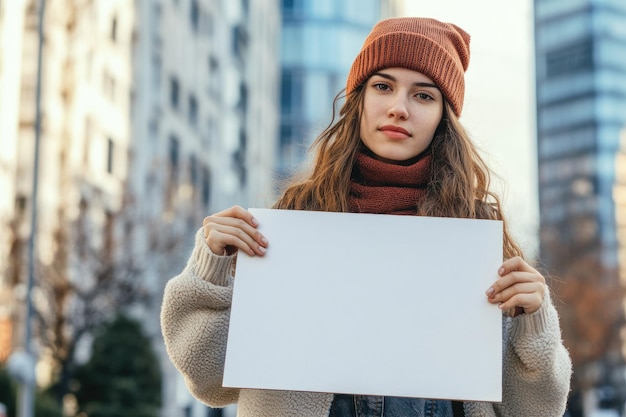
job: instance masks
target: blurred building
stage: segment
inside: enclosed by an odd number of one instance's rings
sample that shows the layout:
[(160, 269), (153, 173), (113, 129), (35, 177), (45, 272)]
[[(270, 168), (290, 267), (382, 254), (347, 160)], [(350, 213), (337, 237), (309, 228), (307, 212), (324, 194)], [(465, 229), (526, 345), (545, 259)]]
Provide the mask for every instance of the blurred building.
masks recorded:
[(333, 99), (344, 88), (349, 69), (373, 25), (382, 18), (403, 15), (403, 1), (385, 0), (346, 0), (342, 1), (324, 0), (309, 1), (297, 0), (282, 0), (283, 33), (281, 44), (281, 93), (280, 136), (277, 171), (283, 177), (288, 176), (304, 159), (308, 147), (318, 134), (331, 122)]
[[(1, 2), (0, 7), (0, 160), (0, 194), (0, 219), (10, 219), (14, 217), (15, 207), (15, 181), (17, 165), (17, 139), (19, 106), (21, 71), (21, 55), (23, 39), (23, 15), (20, 2)], [(9, 276), (8, 262), (4, 261), (0, 263), (0, 273), (5, 279), (0, 281), (0, 363), (6, 360), (12, 348), (13, 325), (11, 303), (13, 296), (12, 288), (14, 277)], [(12, 231), (7, 221), (0, 221), (0, 253), (3, 258), (10, 253)]]
[[(137, 39), (134, 56), (135, 77), (133, 127), (134, 146), (129, 183), (136, 199), (148, 202), (142, 209), (147, 217), (161, 219), (164, 225), (171, 224), (173, 235), (186, 240), (181, 252), (188, 256), (194, 233), (201, 225), (204, 216), (236, 204), (244, 206), (265, 206), (267, 196), (271, 195), (272, 179), (278, 128), (278, 114), (280, 10), (278, 3), (259, 0), (216, 1), (179, 0), (146, 1), (137, 2)], [(164, 364), (164, 416), (206, 416), (207, 409), (189, 395), (178, 372), (166, 360)], [(167, 279), (180, 271), (184, 264), (170, 258), (156, 259), (150, 274), (155, 291), (160, 295)], [(154, 310), (149, 314), (152, 331), (158, 341), (156, 345), (165, 357), (158, 319), (161, 299), (155, 298)], [(140, 242), (167, 241), (167, 237), (157, 231), (145, 230), (146, 235)]]
[[(134, 309), (155, 341), (155, 348), (161, 353), (164, 376), (163, 416), (207, 416), (207, 408), (191, 398), (165, 354), (158, 321), (163, 286), (168, 279), (183, 268), (203, 216), (235, 204), (260, 207), (271, 192), (278, 131), (280, 3), (260, 0), (106, 0), (47, 0), (43, 67), (41, 159), (40, 163), (37, 241), (38, 267), (47, 268), (54, 264), (56, 272), (84, 285), (92, 279), (85, 248), (94, 246), (109, 261), (131, 260), (150, 302)], [(4, 360), (5, 350), (22, 346), (26, 272), (26, 244), (30, 228), (34, 142), (35, 87), (37, 63), (37, 0), (0, 1), (0, 187), (0, 258), (9, 260), (0, 264), (0, 360)], [(47, 309), (46, 297), (39, 290), (51, 276), (41, 275), (37, 284), (37, 308)], [(79, 359), (88, 354), (87, 344), (77, 346)]]
[(542, 263), (556, 278), (552, 283), (561, 317), (564, 338), (575, 364), (570, 410), (572, 416), (587, 415), (595, 408), (613, 408), (621, 413), (626, 395), (624, 384), (624, 339), (620, 335), (624, 324), (623, 289), (626, 278), (623, 274), (626, 263), (623, 247), (626, 243), (626, 235), (616, 227), (626, 215), (622, 194), (616, 187), (617, 173), (623, 171), (624, 160), (616, 157), (619, 149), (620, 133), (626, 125), (626, 4), (623, 0), (535, 0), (536, 85), (540, 216), (540, 250)]

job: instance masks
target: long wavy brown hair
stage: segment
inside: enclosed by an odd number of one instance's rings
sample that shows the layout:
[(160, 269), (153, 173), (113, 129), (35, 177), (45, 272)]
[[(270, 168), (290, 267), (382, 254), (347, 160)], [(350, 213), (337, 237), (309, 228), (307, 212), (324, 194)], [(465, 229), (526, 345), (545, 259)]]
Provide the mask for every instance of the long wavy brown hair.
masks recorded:
[[(419, 203), (416, 215), (427, 216), (503, 220), (504, 229), (503, 244), (504, 257), (523, 256), (522, 251), (509, 234), (503, 214), (499, 197), (489, 189), (491, 172), (449, 104), (444, 99), (444, 113), (429, 149), (432, 154), (432, 169), (426, 195)], [(337, 103), (345, 97), (340, 93), (335, 97), (331, 123), (315, 140), (310, 149), (313, 159), (309, 167), (295, 175), (273, 207), (283, 209), (341, 212), (349, 212), (349, 194), (351, 175), (358, 154), (363, 145), (360, 139), (360, 117), (363, 105), (364, 89), (364, 83), (344, 98), (345, 102), (339, 112), (339, 118), (335, 124)]]

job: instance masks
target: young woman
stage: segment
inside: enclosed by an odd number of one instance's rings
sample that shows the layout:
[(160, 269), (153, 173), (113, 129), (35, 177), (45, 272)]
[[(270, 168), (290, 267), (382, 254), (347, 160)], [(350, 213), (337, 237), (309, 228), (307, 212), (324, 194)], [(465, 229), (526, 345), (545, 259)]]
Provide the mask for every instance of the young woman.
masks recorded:
[[(464, 74), (469, 62), (469, 35), (457, 26), (426, 18), (396, 18), (381, 21), (374, 27), (353, 64), (347, 80), (345, 101), (338, 120), (320, 135), (313, 146), (315, 158), (310, 173), (292, 182), (275, 204), (275, 208), (286, 209), (490, 219), (503, 219), (498, 197), (489, 191), (489, 171), (458, 120), (463, 107)], [(236, 402), (239, 416), (332, 416), (336, 417), (403, 416), (540, 416), (550, 417), (563, 415), (571, 376), (570, 358), (561, 341), (558, 317), (543, 276), (525, 261), (520, 249), (504, 228), (504, 261), (498, 272), (500, 277), (483, 296), (503, 309), (503, 399), (502, 403), (456, 402), (440, 400), (225, 388), (221, 387), (236, 255), (239, 249), (252, 256), (262, 256), (270, 249), (268, 240), (257, 230), (258, 223), (248, 211), (236, 206), (205, 218), (203, 226), (197, 233), (195, 247), (184, 271), (169, 282), (165, 290), (161, 319), (168, 354), (183, 375), (191, 392), (200, 400), (215, 408)]]

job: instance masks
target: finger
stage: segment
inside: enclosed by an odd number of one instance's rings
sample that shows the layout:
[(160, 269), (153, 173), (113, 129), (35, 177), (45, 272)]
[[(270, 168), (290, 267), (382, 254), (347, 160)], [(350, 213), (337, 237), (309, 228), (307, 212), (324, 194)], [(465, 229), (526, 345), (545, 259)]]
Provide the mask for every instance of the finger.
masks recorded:
[(236, 205), (220, 212), (214, 214), (213, 216), (222, 217), (230, 217), (239, 219), (244, 220), (248, 224), (253, 227), (258, 227), (258, 222), (254, 216), (248, 211), (239, 206)]
[(254, 237), (261, 244), (263, 240), (263, 235), (258, 231), (256, 227), (249, 224), (246, 220), (238, 218), (232, 217), (222, 217), (217, 215), (213, 215), (205, 218), (203, 222), (206, 233), (212, 229), (221, 227), (226, 226), (234, 228), (238, 228), (247, 234)]
[(545, 278), (535, 269), (528, 264), (523, 258), (517, 256), (504, 261), (498, 271), (500, 278), (485, 292), (488, 296), (498, 292), (517, 281), (536, 281), (545, 283)]
[(229, 247), (231, 253), (237, 250), (241, 250), (245, 252), (250, 256), (254, 256), (256, 252), (255, 253), (254, 247), (259, 245), (251, 244), (235, 234), (227, 233), (214, 229), (209, 232), (209, 236), (207, 239), (207, 243), (214, 254), (224, 255), (228, 254)]
[(498, 273), (502, 276), (512, 271), (521, 271), (538, 273), (535, 269), (528, 264), (524, 259), (519, 256), (515, 256), (515, 257), (505, 260), (499, 269)]
[[(256, 252), (260, 254), (264, 253), (265, 249), (268, 245), (268, 241), (255, 227), (250, 225), (244, 220), (232, 217), (221, 217), (217, 215), (214, 215), (204, 218), (204, 230), (205, 238), (212, 249), (222, 242), (210, 242), (209, 239), (212, 230), (216, 230), (226, 234), (231, 234), (239, 236), (243, 240), (247, 242), (250, 246), (254, 248)], [(248, 239), (248, 237), (252, 238), (256, 243), (256, 245)], [(213, 235), (213, 239), (221, 235)]]
[(531, 314), (538, 310), (541, 305), (543, 298), (541, 294), (537, 292), (531, 293), (519, 293), (508, 299), (507, 301), (500, 304), (499, 308), (504, 311), (510, 310), (516, 307), (522, 307), (527, 314)]
[(220, 255), (231, 254), (235, 253), (238, 249), (242, 249), (251, 255), (257, 254), (263, 255), (268, 244), (268, 240), (259, 232), (245, 221), (237, 218), (213, 215), (205, 218), (203, 229), (206, 243), (213, 253)]
[(542, 275), (535, 271), (536, 272), (511, 271), (505, 275), (500, 277), (493, 285), (497, 292), (517, 283), (526, 282), (532, 282), (545, 283), (545, 279)]
[(518, 283), (508, 287), (501, 291), (490, 296), (488, 300), (493, 303), (505, 302), (512, 298), (518, 294), (528, 294), (536, 292), (540, 293), (543, 292), (543, 288), (542, 284), (535, 282), (524, 282)]
[(209, 230), (206, 240), (207, 244), (212, 251), (217, 254), (233, 254), (236, 250), (241, 249), (251, 256), (265, 254), (265, 245), (268, 243), (260, 244), (249, 235), (239, 228), (215, 224)]
[(532, 282), (544, 284), (545, 280), (541, 275), (537, 273), (513, 271), (508, 273), (500, 278), (492, 284), (486, 292), (486, 296), (490, 297), (501, 292), (507, 288), (518, 283), (534, 283)]
[(213, 230), (223, 233), (227, 235), (231, 235), (242, 241), (255, 251), (261, 254), (265, 252), (265, 246), (267, 246), (267, 240), (260, 232), (244, 223), (239, 222), (234, 226), (226, 224), (215, 224), (212, 229)]

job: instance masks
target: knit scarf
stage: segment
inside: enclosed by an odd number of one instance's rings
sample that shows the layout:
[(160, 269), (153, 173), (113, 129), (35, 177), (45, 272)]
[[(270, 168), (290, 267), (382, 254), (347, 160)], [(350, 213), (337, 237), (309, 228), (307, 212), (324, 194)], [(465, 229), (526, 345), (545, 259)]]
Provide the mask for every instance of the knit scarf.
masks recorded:
[(361, 152), (358, 156), (352, 175), (350, 190), (350, 212), (405, 215), (415, 215), (417, 211), (417, 203), (426, 195), (426, 189), (430, 176), (432, 158), (430, 154), (425, 155), (410, 165), (399, 165), (380, 161), (365, 153)]

